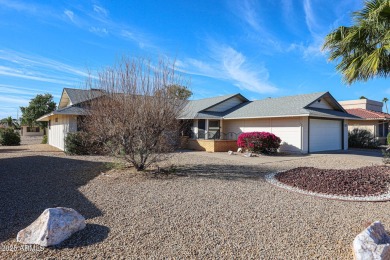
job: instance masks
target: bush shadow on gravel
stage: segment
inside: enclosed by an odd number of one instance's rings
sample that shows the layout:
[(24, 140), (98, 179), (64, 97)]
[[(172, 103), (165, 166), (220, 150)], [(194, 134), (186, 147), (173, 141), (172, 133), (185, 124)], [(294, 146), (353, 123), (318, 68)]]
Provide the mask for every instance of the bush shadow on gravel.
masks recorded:
[(7, 148), (5, 149), (0, 149), (0, 153), (12, 153), (16, 152), (17, 153), (22, 151), (26, 151), (29, 149), (23, 149), (25, 148), (19, 149), (13, 149)]
[(99, 162), (92, 162), (65, 158), (42, 156), (26, 156), (22, 157), (0, 159), (0, 242), (16, 237), (18, 231), (30, 225), (46, 208), (57, 207), (66, 207), (73, 208), (86, 218), (92, 218), (102, 215), (102, 211), (86, 198), (78, 189), (93, 179), (106, 169), (103, 163)]
[(55, 246), (48, 247), (48, 249), (54, 250), (58, 249), (73, 248), (87, 246), (95, 244), (103, 241), (107, 238), (110, 231), (111, 230), (107, 227), (102, 225), (94, 224), (87, 224), (85, 228), (82, 230), (77, 232), (67, 239), (60, 244)]
[(257, 166), (249, 165), (251, 166), (241, 165), (231, 165), (209, 164), (205, 164), (203, 165), (194, 165), (182, 166), (178, 168), (176, 174), (174, 175), (186, 177), (205, 178), (215, 179), (232, 180), (237, 180), (254, 179), (263, 181), (266, 174), (272, 171), (272, 170), (263, 166)]

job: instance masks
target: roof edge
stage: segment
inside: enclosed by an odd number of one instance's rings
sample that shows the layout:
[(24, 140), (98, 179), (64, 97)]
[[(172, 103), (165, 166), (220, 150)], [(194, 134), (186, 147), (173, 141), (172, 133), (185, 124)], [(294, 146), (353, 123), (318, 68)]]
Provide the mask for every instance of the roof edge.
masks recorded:
[(241, 94), (239, 93), (236, 94), (231, 96), (223, 100), (208, 107), (198, 112), (204, 111), (211, 108), (216, 106), (226, 101), (227, 100), (231, 99), (238, 96), (242, 98), (245, 101), (243, 102), (248, 102), (249, 100)]

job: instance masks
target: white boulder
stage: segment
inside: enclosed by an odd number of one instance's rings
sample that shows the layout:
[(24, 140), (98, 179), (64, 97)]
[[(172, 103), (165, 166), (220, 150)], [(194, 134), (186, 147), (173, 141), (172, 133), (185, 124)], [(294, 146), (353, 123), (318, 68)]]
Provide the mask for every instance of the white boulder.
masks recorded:
[(372, 224), (355, 238), (353, 242), (353, 249), (354, 255), (356, 260), (363, 260), (370, 259), (374, 260), (385, 259), (390, 259), (390, 236), (386, 232), (383, 225), (380, 221), (377, 221)]
[(85, 218), (74, 209), (61, 207), (55, 208), (48, 208), (30, 225), (17, 233), (17, 241), (24, 244), (36, 244), (44, 247), (58, 244), (68, 238), (74, 233), (85, 228)]

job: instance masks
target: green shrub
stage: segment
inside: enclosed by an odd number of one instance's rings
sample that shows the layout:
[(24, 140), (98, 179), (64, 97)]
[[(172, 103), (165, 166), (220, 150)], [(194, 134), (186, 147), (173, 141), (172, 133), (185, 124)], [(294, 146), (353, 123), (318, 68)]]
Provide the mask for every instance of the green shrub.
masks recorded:
[(68, 133), (65, 139), (65, 151), (67, 154), (74, 155), (85, 155), (98, 154), (102, 153), (102, 149), (101, 145), (97, 143), (92, 141), (88, 133), (84, 132), (75, 132), (73, 133)]
[(348, 146), (350, 147), (363, 148), (374, 148), (378, 147), (378, 143), (375, 139), (374, 135), (369, 131), (368, 130), (355, 128), (354, 130), (348, 132)]
[(387, 145), (390, 145), (390, 133), (388, 133), (387, 138)]
[(0, 132), (0, 144), (4, 146), (13, 146), (20, 145), (21, 140), (20, 136), (21, 135), (13, 130), (15, 129), (9, 128), (5, 129)]
[(382, 150), (383, 158), (383, 163), (386, 164), (390, 164), (390, 150)]
[(47, 144), (48, 143), (48, 139), (47, 135), (44, 135), (42, 140), (41, 144)]

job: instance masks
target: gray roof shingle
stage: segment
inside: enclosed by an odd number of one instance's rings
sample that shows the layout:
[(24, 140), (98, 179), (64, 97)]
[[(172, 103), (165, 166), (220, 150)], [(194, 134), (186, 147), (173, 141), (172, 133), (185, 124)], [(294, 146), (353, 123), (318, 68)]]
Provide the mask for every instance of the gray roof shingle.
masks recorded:
[(239, 95), (242, 96), (239, 94), (229, 94), (231, 95), (227, 95), (221, 96), (208, 98), (196, 100), (191, 100), (186, 104), (180, 117), (178, 118), (182, 119), (203, 118), (210, 118), (208, 119), (216, 118), (220, 118), (223, 114), (215, 112), (207, 112), (202, 110), (204, 110), (222, 102), (235, 96)]
[(82, 107), (74, 105), (53, 111), (53, 114), (66, 115), (86, 115), (87, 113), (86, 109)]
[(64, 90), (67, 93), (70, 100), (73, 105), (89, 100), (104, 95), (104, 92), (100, 90), (94, 89), (88, 90), (78, 89), (68, 88), (64, 88)]
[[(335, 99), (327, 92), (318, 92), (316, 93), (306, 94), (276, 98), (269, 98), (261, 100), (251, 101), (245, 102), (234, 107), (226, 111), (218, 113), (214, 113), (202, 111), (209, 107), (215, 100), (215, 98), (205, 99), (194, 101), (190, 101), (183, 114), (189, 116), (185, 118), (202, 119), (214, 119), (219, 118), (228, 119), (251, 118), (273, 117), (294, 116), (299, 116), (303, 115), (310, 116), (326, 117), (349, 118), (357, 118), (347, 113), (335, 100), (335, 104), (339, 110), (324, 109), (308, 107), (310, 104), (323, 97), (333, 100)], [(218, 97), (221, 102), (235, 95), (228, 95), (230, 96)]]
[[(269, 117), (292, 116), (307, 115), (311, 115), (311, 109), (305, 108), (314, 101), (319, 99), (329, 92), (318, 92), (316, 93), (306, 94), (290, 96), (275, 98), (270, 98), (248, 102), (243, 104), (238, 107), (231, 109), (231, 111), (227, 111), (223, 118), (227, 119), (238, 118), (250, 118)], [(330, 112), (331, 110), (327, 110)], [(341, 112), (345, 114), (347, 113)]]

